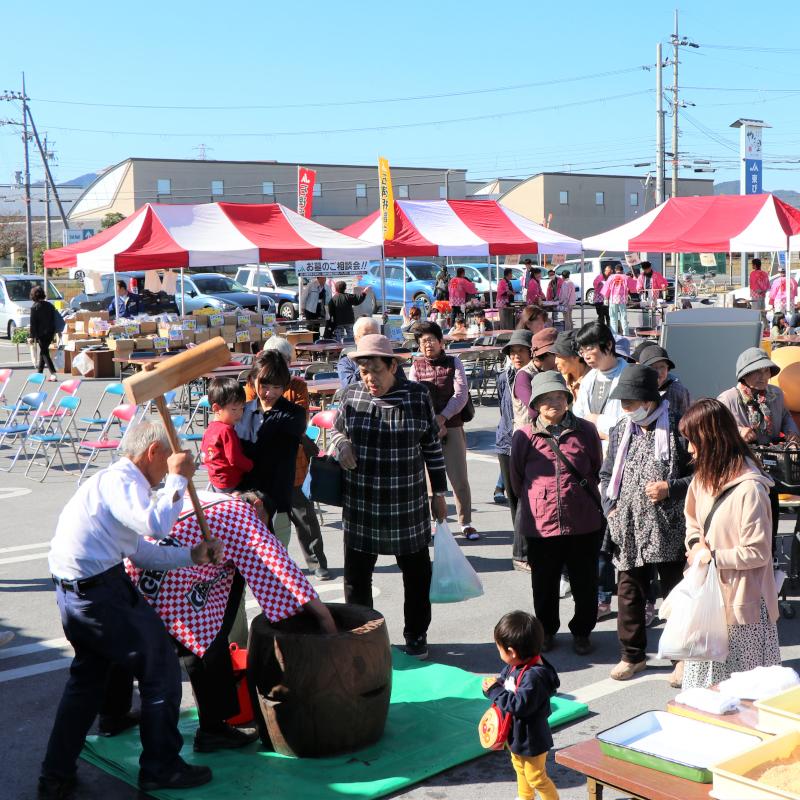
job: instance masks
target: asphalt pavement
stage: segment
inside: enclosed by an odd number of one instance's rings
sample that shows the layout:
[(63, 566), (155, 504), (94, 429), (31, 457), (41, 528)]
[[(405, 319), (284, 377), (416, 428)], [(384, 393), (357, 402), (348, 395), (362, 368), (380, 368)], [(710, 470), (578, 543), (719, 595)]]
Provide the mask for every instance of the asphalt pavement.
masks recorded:
[[(76, 489), (75, 477), (54, 470), (42, 485), (25, 479), (20, 463), (11, 473), (0, 473), (0, 630), (14, 630), (16, 638), (0, 652), (0, 749), (4, 754), (0, 778), (0, 798), (11, 800), (35, 799), (37, 777), (59, 698), (67, 678), (71, 652), (62, 630), (45, 558), (59, 513)], [(511, 554), (512, 528), (508, 507), (492, 501), (499, 471), (494, 452), (494, 438), (499, 416), (496, 400), (487, 397), (485, 404), (476, 404), (476, 417), (467, 427), (469, 477), (473, 495), (473, 523), (482, 536), (478, 541), (457, 540), (484, 583), (485, 595), (465, 603), (435, 606), (429, 637), (430, 661), (458, 667), (480, 676), (496, 675), (503, 665), (493, 644), (492, 629), (502, 614), (517, 608), (532, 611), (530, 577), (512, 568)], [(560, 674), (562, 693), (589, 704), (590, 715), (555, 731), (555, 748), (548, 759), (548, 771), (565, 800), (587, 797), (584, 777), (554, 763), (554, 753), (647, 710), (662, 710), (676, 693), (666, 682), (672, 667), (655, 656), (662, 623), (649, 628), (648, 669), (626, 684), (609, 680), (609, 669), (619, 661), (620, 650), (616, 634), (616, 613), (600, 621), (592, 637), (596, 649), (588, 658), (574, 655), (567, 626), (573, 605), (570, 596), (561, 602), (562, 631), (549, 658)], [(478, 800), (516, 797), (516, 782), (508, 755), (498, 751), (456, 767), (393, 796), (413, 800)], [(402, 645), (402, 578), (393, 559), (380, 556), (375, 571), (375, 606), (386, 616), (393, 645)], [(72, 800), (129, 800), (145, 796), (90, 764), (79, 761), (79, 785), (68, 797)], [(336, 508), (324, 508), (324, 536), (333, 581), (316, 584), (324, 600), (334, 601), (343, 599), (341, 520)], [(784, 664), (799, 668), (800, 640), (797, 623), (781, 618), (778, 624)], [(81, 388), (82, 410), (92, 411), (107, 380), (85, 381)], [(14, 365), (15, 349), (0, 339), (0, 367)], [(21, 379), (30, 369), (16, 368), (7, 400), (16, 397)], [(183, 707), (194, 705), (188, 680), (184, 675)], [(289, 554), (302, 563), (300, 551), (293, 539)], [(250, 594), (247, 613), (251, 618), (259, 612)], [(784, 518), (780, 530), (791, 531), (795, 520)], [(449, 496), (450, 521), (455, 521), (455, 505)], [(0, 452), (0, 466), (6, 466), (6, 450)], [(623, 796), (607, 791), (609, 799)]]

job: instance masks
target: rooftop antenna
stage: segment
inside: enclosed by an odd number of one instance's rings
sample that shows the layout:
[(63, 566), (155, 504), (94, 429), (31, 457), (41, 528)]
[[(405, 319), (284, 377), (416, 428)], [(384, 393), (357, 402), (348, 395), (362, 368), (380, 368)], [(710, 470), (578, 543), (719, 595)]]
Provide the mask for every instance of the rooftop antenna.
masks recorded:
[(200, 145), (191, 149), (199, 151), (198, 160), (209, 160), (207, 157), (207, 152), (213, 150), (213, 148), (209, 147), (202, 143)]

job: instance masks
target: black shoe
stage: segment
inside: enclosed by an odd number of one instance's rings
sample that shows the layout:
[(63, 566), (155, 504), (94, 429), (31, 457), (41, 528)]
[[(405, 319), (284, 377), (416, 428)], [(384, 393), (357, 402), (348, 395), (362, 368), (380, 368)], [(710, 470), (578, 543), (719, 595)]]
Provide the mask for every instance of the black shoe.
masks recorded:
[(573, 648), (575, 653), (582, 656), (589, 655), (593, 650), (593, 645), (589, 636), (573, 636)]
[(213, 779), (212, 771), (209, 767), (184, 764), (181, 769), (168, 778), (159, 778), (140, 768), (137, 784), (142, 791), (149, 792), (162, 789), (190, 789), (208, 783)]
[(37, 796), (39, 800), (58, 800), (64, 796), (76, 783), (76, 777), (74, 774), (67, 778), (61, 778), (46, 776), (40, 776), (38, 783), (38, 792)]
[(405, 653), (410, 656), (418, 660), (425, 660), (428, 658), (427, 637), (424, 635), (419, 637), (406, 637), (406, 642)]
[(331, 574), (327, 568), (319, 568), (314, 571), (315, 578), (321, 581), (326, 581), (331, 580)]
[(115, 736), (131, 728), (139, 725), (140, 717), (140, 709), (134, 709), (123, 715), (99, 715), (98, 732), (100, 736), (111, 737)]
[(223, 749), (235, 749), (247, 746), (258, 739), (258, 732), (254, 730), (243, 730), (225, 723), (225, 729), (216, 734), (208, 733), (198, 729), (195, 735), (193, 746), (195, 752), (208, 753)]
[(497, 504), (508, 504), (508, 498), (506, 497), (503, 489), (499, 487), (496, 487), (494, 493), (494, 502)]
[(556, 644), (556, 639), (555, 635), (545, 635), (541, 648), (541, 652), (546, 653), (552, 651)]

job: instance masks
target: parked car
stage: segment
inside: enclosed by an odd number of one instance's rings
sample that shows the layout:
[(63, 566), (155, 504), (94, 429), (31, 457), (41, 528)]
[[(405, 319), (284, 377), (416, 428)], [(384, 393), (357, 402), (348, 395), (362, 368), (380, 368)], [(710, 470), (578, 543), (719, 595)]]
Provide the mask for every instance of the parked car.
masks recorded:
[[(273, 300), (277, 308), (277, 315), (284, 318), (294, 320), (299, 317), (300, 305), (298, 297), (299, 287), (299, 281), (294, 266), (270, 263), (260, 265), (260, 281), (262, 300), (266, 295)], [(256, 264), (248, 264), (238, 269), (235, 280), (246, 288), (249, 292), (257, 294), (259, 271)]]
[[(30, 322), (30, 309), (34, 303), (30, 300), (30, 293), (34, 286), (44, 287), (44, 278), (32, 275), (9, 275), (0, 275), (0, 327), (11, 340), (14, 328), (27, 327)], [(47, 291), (47, 301), (64, 300), (62, 295), (54, 286), (52, 282), (48, 282)]]
[[(240, 307), (249, 310), (256, 310), (259, 298), (231, 277), (218, 273), (201, 273), (183, 277), (183, 286), (178, 276), (178, 290), (175, 296), (176, 304), (180, 307), (182, 294), (185, 311), (189, 312), (203, 308), (216, 308), (226, 312)], [(263, 313), (275, 313), (275, 303), (269, 296), (261, 296), (261, 306)]]
[[(479, 294), (483, 296), (488, 303), (490, 287), (489, 273), (490, 269), (488, 265), (464, 264), (455, 264), (448, 264), (448, 272), (454, 277), (458, 268), (464, 268), (466, 278), (475, 284)], [(511, 267), (513, 275), (511, 285), (517, 295), (522, 291), (521, 282), (523, 270), (515, 267)], [(496, 293), (497, 281), (496, 268), (493, 264), (491, 268), (491, 291), (493, 301), (496, 305)], [(500, 277), (502, 278), (505, 267), (500, 264), (499, 271)]]
[[(385, 266), (387, 297), (387, 307), (398, 308), (403, 306), (404, 280), (407, 302), (416, 302), (422, 307), (424, 316), (428, 317), (434, 297), (434, 288), (436, 276), (442, 268), (433, 262), (413, 260), (406, 260), (406, 270), (404, 276), (402, 260), (387, 260)], [(375, 314), (382, 301), (380, 271), (380, 262), (371, 262), (367, 274), (358, 277), (356, 286), (362, 288), (372, 288), (373, 308), (367, 312)]]
[[(157, 293), (145, 291), (145, 272), (141, 271), (117, 273), (117, 280), (125, 280), (128, 286), (133, 280), (144, 305), (145, 312), (152, 315), (157, 315), (163, 313), (179, 313), (179, 307), (175, 302), (174, 296), (169, 295), (162, 291)], [(102, 288), (100, 293), (89, 294), (85, 292), (73, 298), (70, 302), (70, 307), (74, 310), (102, 311), (110, 308), (114, 295), (114, 274), (101, 274)]]

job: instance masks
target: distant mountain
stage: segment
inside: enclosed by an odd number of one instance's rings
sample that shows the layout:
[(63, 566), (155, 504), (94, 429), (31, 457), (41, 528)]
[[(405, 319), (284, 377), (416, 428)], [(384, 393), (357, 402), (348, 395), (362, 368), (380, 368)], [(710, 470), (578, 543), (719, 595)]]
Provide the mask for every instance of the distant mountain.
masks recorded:
[[(740, 184), (738, 180), (734, 180), (714, 184), (714, 195), (738, 195), (740, 190)], [(772, 194), (795, 208), (800, 209), (800, 192), (789, 190), (774, 190)]]
[(59, 184), (59, 185), (70, 186), (79, 186), (83, 188), (87, 187), (99, 177), (100, 173), (98, 172), (94, 172), (92, 173), (88, 173), (77, 177), (71, 180)]

